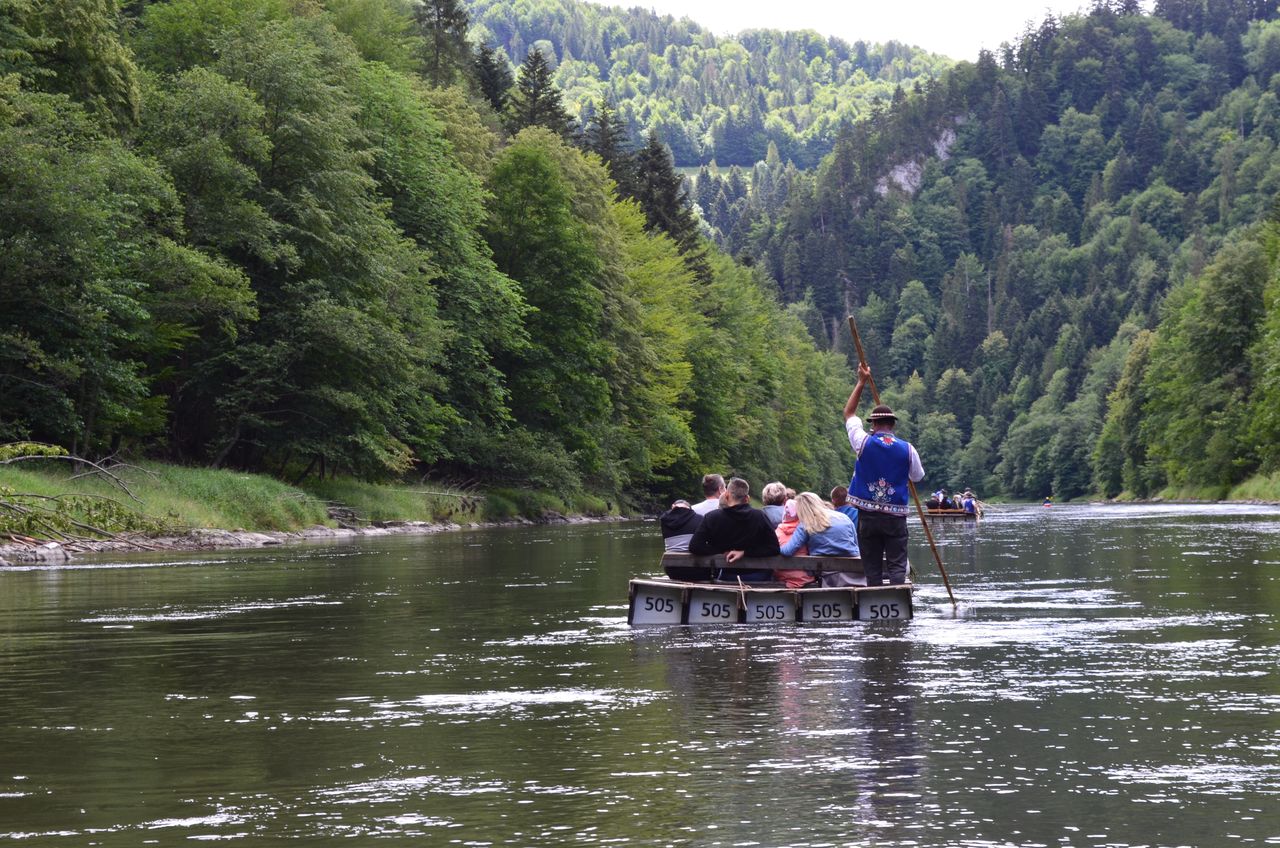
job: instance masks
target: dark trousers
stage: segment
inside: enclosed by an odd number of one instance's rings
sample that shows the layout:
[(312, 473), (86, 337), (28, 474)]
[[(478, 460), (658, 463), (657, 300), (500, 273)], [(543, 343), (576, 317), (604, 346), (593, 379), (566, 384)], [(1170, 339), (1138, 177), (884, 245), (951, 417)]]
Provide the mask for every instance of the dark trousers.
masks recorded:
[(868, 587), (882, 585), (885, 570), (890, 584), (901, 584), (905, 582), (907, 569), (907, 548), (908, 534), (906, 517), (859, 510), (857, 532), (861, 557)]

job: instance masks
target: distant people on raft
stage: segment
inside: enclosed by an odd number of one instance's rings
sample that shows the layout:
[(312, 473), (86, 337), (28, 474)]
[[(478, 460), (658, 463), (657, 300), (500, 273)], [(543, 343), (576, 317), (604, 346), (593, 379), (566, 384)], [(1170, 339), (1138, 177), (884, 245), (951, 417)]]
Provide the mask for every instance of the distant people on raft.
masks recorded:
[(907, 523), (909, 490), (908, 483), (923, 480), (925, 473), (916, 450), (910, 443), (894, 434), (897, 418), (892, 409), (884, 405), (875, 406), (868, 418), (871, 429), (868, 433), (856, 413), (864, 390), (871, 377), (870, 367), (862, 363), (858, 371), (858, 380), (843, 410), (847, 435), (856, 457), (855, 470), (849, 489), (849, 502), (858, 509), (857, 536), (868, 586), (882, 585), (886, 571), (890, 584), (904, 584), (907, 574)]
[(930, 509), (957, 509), (961, 507), (958, 500), (954, 500), (949, 496), (945, 488), (942, 488), (932, 493), (925, 503), (925, 506)]
[(857, 508), (848, 503), (848, 489), (844, 486), (835, 486), (830, 493), (832, 508), (848, 516), (856, 525), (858, 514)]
[(1044, 507), (1049, 507), (1053, 506), (1051, 497), (1046, 496), (1042, 505)]
[(699, 515), (704, 515), (721, 507), (720, 500), (726, 489), (726, 485), (723, 476), (718, 474), (706, 474), (702, 480), (702, 484), (705, 500), (693, 505), (692, 509)]
[[(725, 554), (727, 563), (731, 564), (744, 557), (761, 557), (778, 556), (779, 544), (773, 529), (763, 511), (750, 506), (750, 485), (742, 478), (734, 478), (729, 481), (720, 500), (720, 508), (704, 515), (689, 544), (689, 553), (702, 556)], [(771, 580), (772, 570), (724, 568), (719, 576), (725, 579), (739, 578), (745, 581), (759, 582)]]
[(966, 489), (961, 498), (961, 507), (966, 513), (973, 514), (977, 514), (978, 510), (978, 505), (977, 498), (970, 489)]
[[(703, 517), (696, 513), (688, 501), (681, 499), (672, 503), (671, 508), (659, 516), (659, 523), (663, 537), (665, 553), (688, 553), (691, 540)], [(664, 565), (664, 570), (669, 578), (675, 580), (698, 582), (708, 582), (714, 578), (714, 569), (704, 567)]]
[(780, 482), (770, 482), (764, 487), (761, 494), (761, 498), (763, 505), (762, 510), (775, 529), (783, 519), (784, 506), (787, 500), (786, 489), (785, 485)]
[[(857, 530), (853, 520), (843, 513), (826, 507), (818, 496), (811, 492), (801, 492), (795, 500), (799, 525), (788, 541), (780, 550), (783, 556), (795, 556), (802, 547), (807, 547), (809, 556), (860, 557), (860, 552)], [(857, 585), (855, 576), (846, 572), (834, 572), (823, 575), (823, 584), (827, 586), (842, 586)]]

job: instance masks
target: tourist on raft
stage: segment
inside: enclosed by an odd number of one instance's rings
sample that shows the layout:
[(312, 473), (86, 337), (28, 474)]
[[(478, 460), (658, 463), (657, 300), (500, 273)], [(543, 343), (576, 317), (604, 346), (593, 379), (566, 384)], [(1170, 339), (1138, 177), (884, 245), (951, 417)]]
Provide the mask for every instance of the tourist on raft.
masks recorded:
[(848, 503), (848, 489), (844, 486), (835, 486), (831, 492), (831, 505), (833, 509), (846, 515), (856, 524), (858, 515), (857, 509)]
[(966, 489), (961, 499), (961, 507), (966, 513), (973, 514), (977, 514), (978, 510), (978, 504), (977, 499), (971, 489)]
[[(688, 553), (690, 542), (703, 517), (696, 513), (688, 501), (681, 499), (673, 502), (671, 508), (659, 516), (659, 523), (663, 537), (665, 553)], [(669, 578), (675, 580), (695, 582), (705, 582), (714, 579), (713, 569), (704, 567), (664, 565), (664, 570)]]
[[(799, 521), (795, 499), (790, 499), (785, 502), (783, 519), (774, 530), (780, 545), (785, 547), (799, 527)], [(814, 576), (806, 570), (796, 569), (774, 570), (773, 575), (774, 580), (782, 583), (789, 589), (801, 588), (814, 582)], [(804, 556), (808, 554), (807, 547), (802, 545), (793, 555), (798, 556)]]
[[(816, 494), (802, 491), (795, 500), (799, 525), (787, 543), (781, 546), (780, 551), (783, 556), (796, 556), (802, 547), (807, 547), (809, 556), (860, 557), (856, 526), (852, 519), (837, 510), (827, 508)], [(841, 586), (856, 585), (853, 575), (845, 572), (834, 572), (823, 576), (823, 584), (829, 586)]]
[(786, 487), (780, 482), (771, 482), (764, 487), (761, 494), (763, 506), (762, 510), (775, 529), (783, 519), (784, 506), (787, 500)]
[(868, 418), (872, 431), (868, 433), (856, 413), (864, 390), (871, 377), (870, 368), (864, 364), (859, 367), (857, 383), (844, 408), (845, 425), (851, 446), (857, 457), (854, 476), (849, 487), (849, 502), (858, 509), (857, 534), (868, 586), (881, 586), (887, 569), (889, 584), (903, 584), (907, 578), (908, 506), (908, 481), (917, 482), (924, 478), (925, 473), (916, 450), (912, 445), (894, 434), (897, 418), (892, 409), (884, 405), (876, 406)]
[(692, 509), (699, 515), (704, 515), (721, 507), (720, 500), (726, 489), (724, 478), (718, 474), (708, 474), (703, 477), (702, 484), (705, 500), (693, 505)]
[[(731, 564), (744, 557), (763, 557), (778, 556), (779, 544), (773, 528), (762, 511), (751, 506), (749, 484), (741, 478), (733, 478), (729, 482), (720, 502), (720, 508), (704, 515), (689, 544), (689, 553), (700, 556), (725, 554), (727, 563)], [(718, 576), (722, 579), (738, 579), (751, 582), (762, 582), (772, 579), (772, 570), (724, 568)]]

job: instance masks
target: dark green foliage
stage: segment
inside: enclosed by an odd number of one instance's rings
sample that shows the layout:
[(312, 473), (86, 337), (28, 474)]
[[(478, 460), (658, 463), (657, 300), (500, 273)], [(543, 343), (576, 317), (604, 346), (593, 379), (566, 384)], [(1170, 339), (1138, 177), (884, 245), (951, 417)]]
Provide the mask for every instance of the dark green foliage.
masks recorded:
[(583, 140), (586, 149), (597, 154), (607, 166), (620, 194), (625, 197), (637, 197), (640, 190), (637, 157), (631, 148), (630, 133), (625, 123), (619, 119), (616, 109), (610, 101), (606, 100), (599, 103), (585, 129)]
[(561, 94), (552, 81), (550, 67), (540, 49), (535, 48), (529, 52), (520, 68), (515, 89), (511, 92), (506, 117), (506, 125), (512, 136), (529, 127), (543, 127), (564, 138), (570, 137), (574, 130), (573, 120), (566, 111), (561, 101)]
[(32, 32), (41, 39), (38, 55), (43, 73), (39, 77), (39, 85), (47, 90), (66, 94), (84, 104), (98, 119), (121, 126), (129, 125), (137, 121), (139, 105), (137, 70), (130, 53), (120, 41), (117, 32), (118, 0), (47, 0), (38, 5), (30, 25)]
[(411, 6), (413, 20), (420, 38), (423, 76), (433, 85), (440, 86), (454, 83), (460, 74), (469, 73), (471, 63), (471, 51), (466, 38), (470, 19), (461, 0), (418, 0)]
[(35, 60), (37, 54), (53, 46), (53, 39), (47, 36), (42, 37), (36, 34), (35, 4), (30, 0), (0, 0), (0, 77), (10, 74), (20, 74), (28, 77), (41, 74), (42, 70)]
[(475, 78), (482, 94), (496, 113), (501, 114), (506, 110), (510, 89), (515, 84), (506, 55), (501, 54), (488, 45), (481, 43), (476, 48), (473, 61)]
[(634, 196), (644, 211), (649, 228), (666, 233), (680, 248), (692, 270), (705, 280), (710, 274), (696, 220), (693, 215), (683, 181), (675, 171), (669, 151), (655, 132), (651, 131), (646, 146), (636, 153)]

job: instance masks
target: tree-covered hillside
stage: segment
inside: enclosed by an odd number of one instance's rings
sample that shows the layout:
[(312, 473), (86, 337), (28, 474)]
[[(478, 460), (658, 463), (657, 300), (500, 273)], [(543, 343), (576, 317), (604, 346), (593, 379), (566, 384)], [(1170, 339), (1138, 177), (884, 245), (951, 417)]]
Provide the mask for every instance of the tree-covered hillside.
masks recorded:
[(1168, 486), (1220, 492), (1251, 474), (1276, 470), (1277, 373), (1275, 200), (1280, 187), (1280, 30), (1273, 0), (1161, 0), (1149, 15), (1132, 3), (1098, 3), (1089, 14), (1049, 20), (1015, 44), (955, 67), (923, 92), (899, 95), (889, 108), (852, 128), (816, 170), (804, 173), (775, 155), (749, 173), (704, 174), (695, 186), (699, 205), (730, 251), (769, 270), (787, 300), (812, 305), (812, 333), (837, 350), (846, 345), (842, 316), (854, 309), (892, 404), (903, 406), (936, 485), (973, 485), (1014, 497), (1153, 494)]
[(828, 152), (841, 125), (868, 115), (877, 99), (888, 103), (898, 86), (908, 88), (938, 76), (951, 60), (898, 42), (883, 44), (849, 43), (810, 31), (753, 30), (722, 39), (687, 19), (676, 19), (639, 8), (604, 7), (579, 0), (468, 0), (473, 20), (472, 39), (503, 49), (515, 65), (521, 63), (530, 47), (538, 47), (556, 68), (555, 78), (573, 112), (588, 117), (601, 100), (612, 99), (622, 119), (632, 124), (637, 144), (649, 129), (657, 130), (681, 166), (715, 161), (722, 165), (751, 165), (763, 158), (771, 141), (784, 157), (805, 168)]
[[(10, 1), (0, 9), (0, 441), (36, 438), (94, 457), (116, 453), (270, 472), (289, 479), (340, 473), (376, 478), (429, 474), (644, 502), (660, 491), (690, 493), (704, 470), (734, 471), (816, 487), (845, 475), (839, 431), (828, 422), (850, 379), (841, 357), (817, 351), (795, 312), (780, 308), (770, 281), (700, 242), (668, 154), (655, 137), (646, 156), (604, 146), (598, 121), (582, 136), (570, 127), (539, 53), (530, 54), (513, 89), (466, 39), (468, 18), (447, 0), (410, 7), (380, 0), (333, 0), (323, 6), (279, 0), (182, 0), (131, 4), (123, 17), (113, 0), (79, 4)], [(615, 179), (600, 152), (629, 167)]]

